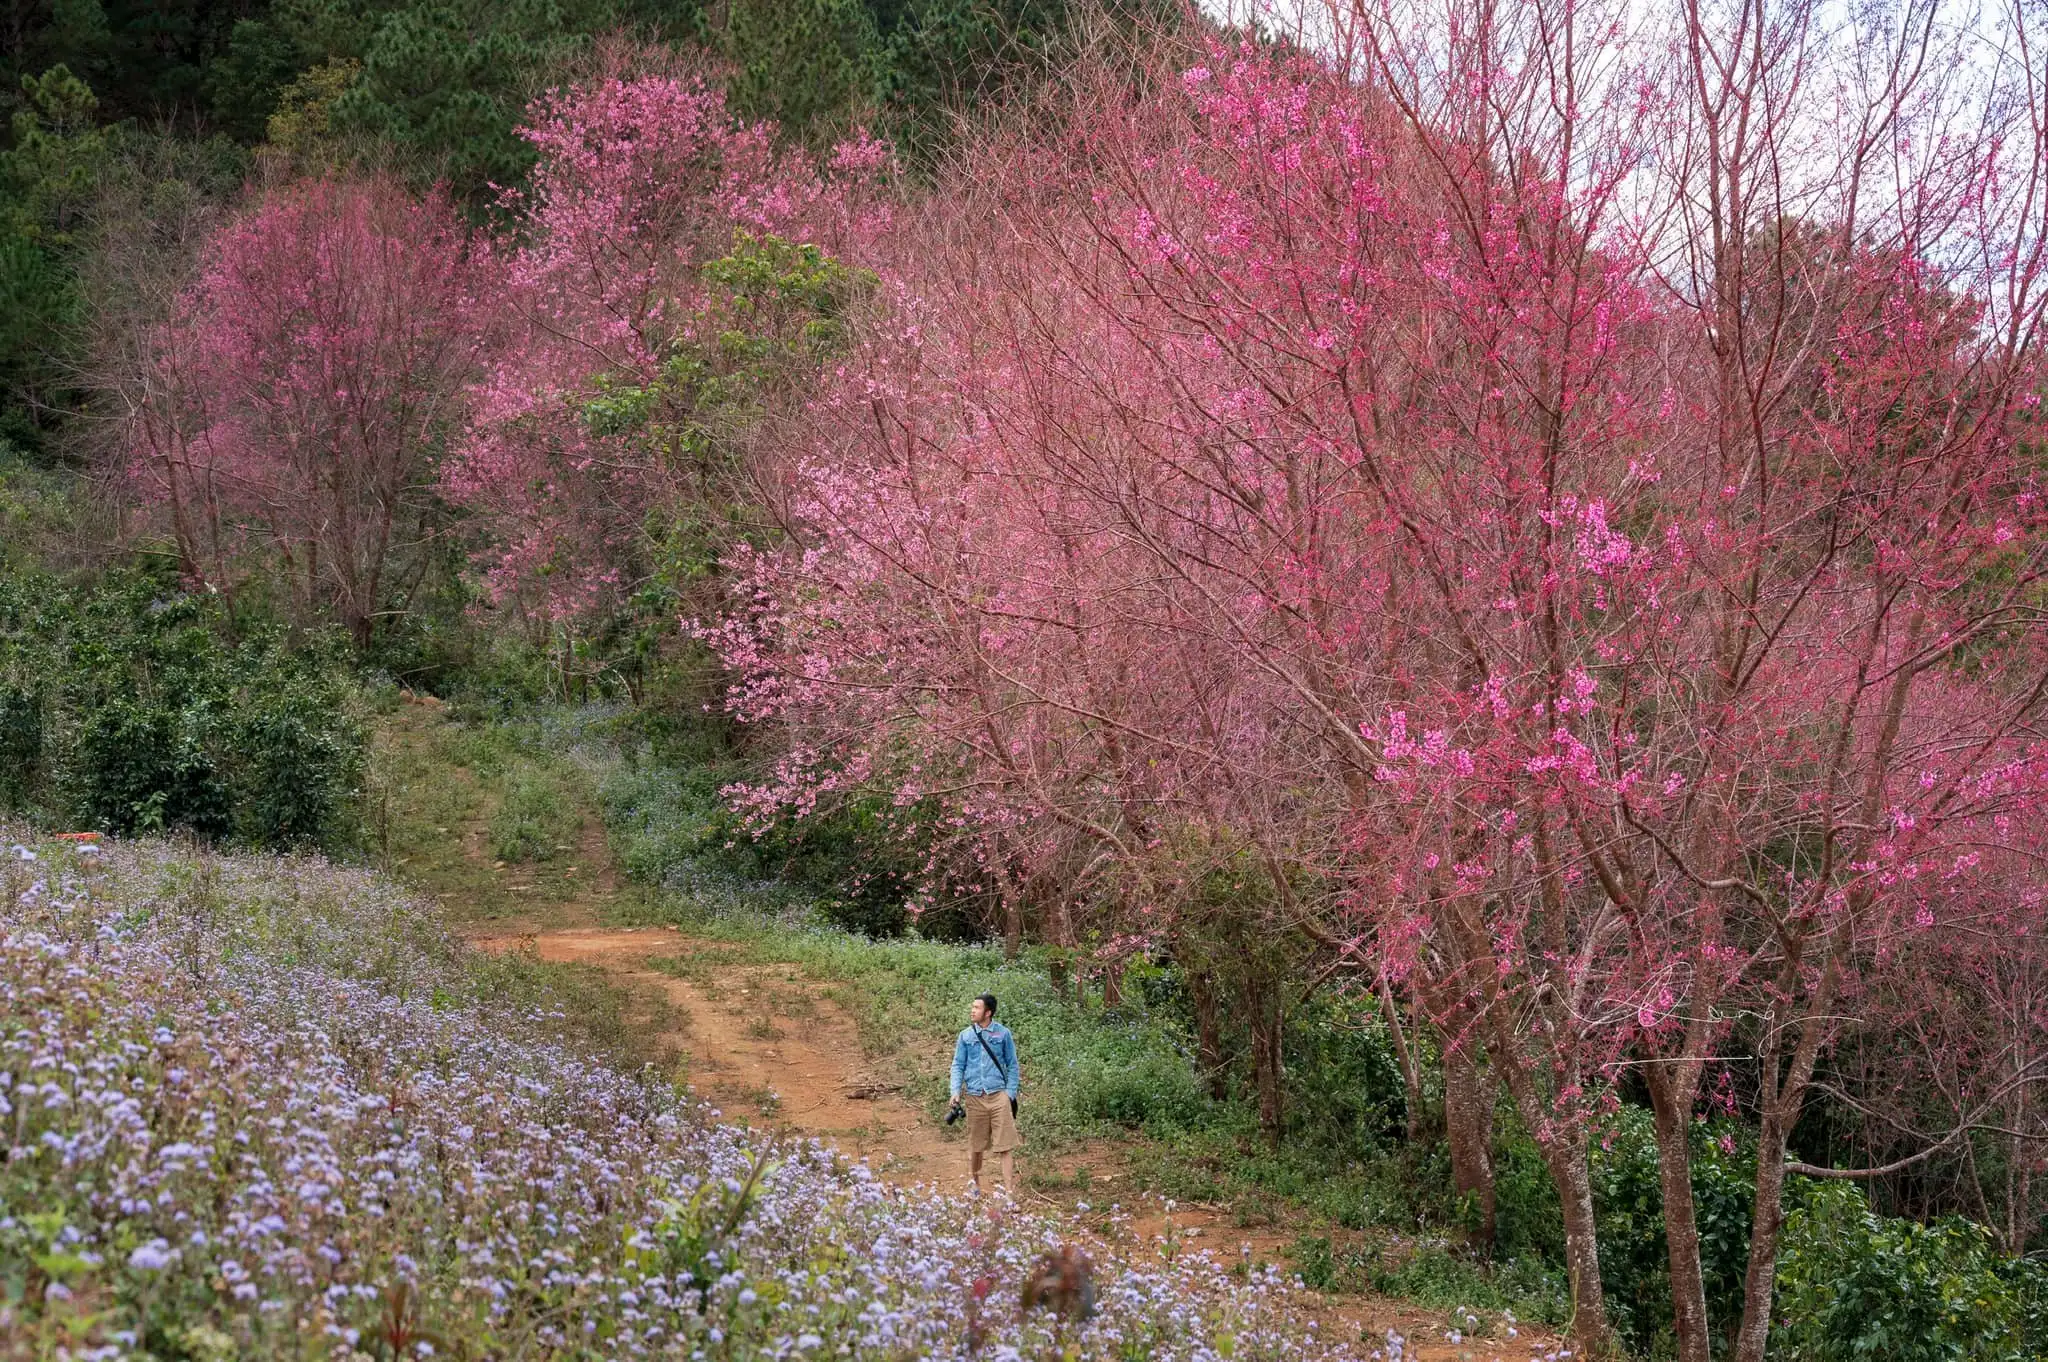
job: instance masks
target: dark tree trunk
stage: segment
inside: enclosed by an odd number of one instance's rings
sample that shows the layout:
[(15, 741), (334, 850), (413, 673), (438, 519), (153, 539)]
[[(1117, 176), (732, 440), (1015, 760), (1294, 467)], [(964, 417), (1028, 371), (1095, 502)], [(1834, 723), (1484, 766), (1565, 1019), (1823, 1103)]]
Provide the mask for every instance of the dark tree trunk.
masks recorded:
[[(1048, 960), (1048, 975), (1057, 995), (1064, 1001), (1070, 999), (1069, 986), (1069, 969), (1066, 950), (1069, 945), (1068, 912), (1064, 899), (1054, 896), (1047, 915), (1047, 935), (1053, 948)], [(1072, 1001), (1080, 1001), (1078, 988), (1072, 996)]]
[[(1599, 1272), (1597, 1220), (1593, 1201), (1585, 1127), (1574, 1124), (1551, 1131), (1547, 1140), (1538, 1138), (1539, 1148), (1560, 1198), (1564, 1224), (1566, 1263), (1573, 1310), (1572, 1332), (1582, 1359), (1606, 1359), (1617, 1352), (1606, 1318), (1603, 1283)], [(1514, 1067), (1513, 1050), (1506, 1048), (1505, 1037), (1491, 1037), (1489, 1047), (1527, 1129), (1539, 1131), (1552, 1124), (1553, 1109), (1526, 1070)]]
[(1761, 1123), (1749, 1257), (1745, 1276), (1744, 1311), (1734, 1354), (1735, 1362), (1763, 1362), (1766, 1353), (1779, 1243), (1784, 1221), (1782, 1197), (1790, 1127), (1768, 1106)]
[(1198, 1064), (1211, 1098), (1220, 1102), (1227, 1097), (1227, 1076), (1221, 1042), (1214, 979), (1206, 970), (1191, 972), (1188, 976), (1188, 984), (1195, 1014)]
[(1002, 930), (1005, 959), (1011, 961), (1017, 960), (1021, 950), (1024, 928), (1024, 902), (1026, 885), (1019, 884), (1008, 860), (1003, 846), (998, 843), (993, 873), (1002, 915)]
[(1674, 1075), (1661, 1076), (1654, 1068), (1647, 1076), (1659, 1153), (1658, 1159), (1674, 1313), (1674, 1334), (1679, 1362), (1712, 1362), (1697, 1220), (1690, 1175), (1690, 1121), (1693, 1102), (1689, 1086)]
[(1606, 1358), (1619, 1354), (1606, 1323), (1604, 1293), (1597, 1253), (1597, 1226), (1584, 1133), (1576, 1131), (1569, 1140), (1560, 1140), (1545, 1152), (1561, 1194), (1566, 1241), (1567, 1267), (1576, 1316), (1574, 1335), (1580, 1345), (1583, 1357)]
[[(1733, 1353), (1734, 1362), (1765, 1362), (1777, 1263), (1784, 1220), (1783, 1195), (1790, 1134), (1797, 1122), (1825, 1036), (1848, 939), (1846, 933), (1836, 939), (1800, 1028), (1799, 1038), (1787, 1057), (1776, 1041), (1761, 1047), (1760, 1119), (1750, 1247), (1745, 1276), (1743, 1312)], [(1781, 992), (1789, 997), (1795, 991), (1790, 981), (1799, 962), (1795, 953), (1779, 975)], [(1781, 1038), (1788, 1029), (1780, 1017), (1773, 1016), (1772, 1036)]]
[(1406, 1030), (1390, 984), (1383, 978), (1380, 985), (1380, 994), (1404, 1085), (1406, 1138), (1411, 1146), (1419, 1146), (1424, 1140), (1426, 1116), (1419, 1065), (1406, 1037)]
[(1453, 1188), (1459, 1195), (1474, 1194), (1480, 1215), (1477, 1243), (1490, 1258), (1496, 1234), (1496, 1202), (1494, 1168), (1492, 1162), (1494, 1084), (1491, 1071), (1484, 1063), (1475, 1043), (1446, 1045), (1443, 1057), (1445, 1078), (1445, 1127), (1452, 1168)]
[(1007, 960), (1014, 961), (1020, 956), (1024, 929), (1021, 895), (1006, 883), (1003, 905), (1004, 920), (1003, 925), (1004, 953)]
[(1269, 980), (1254, 978), (1247, 980), (1244, 990), (1251, 1035), (1254, 1081), (1261, 1129), (1270, 1144), (1277, 1148), (1281, 1139), (1284, 1117), (1282, 1042), (1284, 1017), (1278, 988)]

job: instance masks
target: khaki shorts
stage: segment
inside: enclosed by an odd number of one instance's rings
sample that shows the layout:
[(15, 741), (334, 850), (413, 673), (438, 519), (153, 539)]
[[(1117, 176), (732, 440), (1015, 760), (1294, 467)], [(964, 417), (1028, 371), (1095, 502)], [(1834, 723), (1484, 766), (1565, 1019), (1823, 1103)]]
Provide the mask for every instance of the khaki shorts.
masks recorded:
[(1021, 1139), (1006, 1092), (987, 1095), (964, 1094), (962, 1098), (967, 1118), (970, 1153), (992, 1152), (1004, 1154), (1021, 1146)]

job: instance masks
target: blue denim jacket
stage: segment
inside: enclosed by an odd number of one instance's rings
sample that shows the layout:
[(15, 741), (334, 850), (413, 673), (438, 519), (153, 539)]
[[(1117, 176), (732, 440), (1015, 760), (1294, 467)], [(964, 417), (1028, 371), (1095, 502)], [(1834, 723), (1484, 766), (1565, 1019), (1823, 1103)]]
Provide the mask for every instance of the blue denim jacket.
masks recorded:
[(964, 1091), (971, 1094), (986, 1094), (1005, 1090), (1012, 1099), (1018, 1095), (1020, 1074), (1014, 1039), (1011, 1032), (999, 1023), (992, 1022), (980, 1030), (988, 1046), (1007, 1073), (1007, 1081), (975, 1035), (976, 1028), (971, 1026), (963, 1030), (958, 1037), (951, 1073), (951, 1093), (956, 1100)]

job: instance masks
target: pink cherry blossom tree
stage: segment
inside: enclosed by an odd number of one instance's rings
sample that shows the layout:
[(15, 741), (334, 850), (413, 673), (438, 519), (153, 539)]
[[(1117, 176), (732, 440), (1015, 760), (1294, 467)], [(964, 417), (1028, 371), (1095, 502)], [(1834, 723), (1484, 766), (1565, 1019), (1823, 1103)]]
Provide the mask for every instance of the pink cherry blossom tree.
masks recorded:
[(128, 472), (148, 503), (161, 509), (188, 575), (231, 589), (244, 554), (281, 565), (281, 577), (306, 612), (336, 619), (363, 648), (380, 620), (401, 611), (426, 562), (425, 543), (435, 531), (433, 483), (437, 456), (458, 427), (481, 347), (477, 313), (483, 264), (445, 197), (414, 198), (392, 179), (304, 181), (261, 193), (208, 246), (203, 269), (150, 339), (132, 387)]
[[(2036, 433), (2040, 151), (2019, 85), (1993, 100), (1871, 73), (1955, 69), (1927, 55), (1925, 27), (1867, 37), (1824, 77), (1859, 132), (1810, 192), (1738, 195), (1728, 185), (1792, 155), (1799, 73), (1774, 62), (1819, 11), (1795, 6), (1766, 27), (1696, 11), (1679, 33), (1632, 35), (1618, 16), (1529, 5), (1441, 34), (1412, 15), (1377, 14), (1350, 27), (1347, 63), (1226, 46), (1148, 96), (1106, 79), (1055, 148), (992, 144), (977, 165), (990, 196), (954, 198), (987, 233), (930, 228), (924, 269), (906, 271), (896, 329), (828, 398), (789, 552), (747, 562), (748, 609), (717, 636), (741, 678), (734, 705), (802, 735), (788, 766), (749, 796), (792, 808), (849, 783), (946, 790), (962, 824), (1070, 827), (1097, 849), (1085, 864), (1152, 895), (1180, 829), (1219, 827), (1268, 866), (1278, 923), (1407, 991), (1448, 1040), (1505, 1084), (1559, 1187), (1580, 1342), (1608, 1347), (1586, 1149), (1624, 1068), (1640, 1069), (1654, 1097), (1681, 1355), (1707, 1356), (1687, 1141), (1705, 1072), (1733, 1047), (1752, 1056), (1764, 1139), (1740, 1355), (1762, 1353), (1791, 1131), (1856, 980), (1911, 937), (1968, 912), (1978, 847), (2024, 845), (2037, 816), (2040, 510), (2026, 451)], [(1966, 106), (2012, 116), (1914, 166), (1892, 163)], [(1740, 141), (1722, 124), (1742, 99), (1760, 113)], [(1673, 137), (1697, 139), (1697, 157), (1648, 155)], [(1878, 205), (1869, 181), (1910, 188)]]
[[(523, 134), (540, 154), (529, 189), (506, 197), (519, 223), (496, 305), (506, 338), (478, 387), (470, 431), (444, 470), (442, 486), (488, 536), (485, 563), (494, 594), (563, 636), (596, 626), (659, 573), (665, 553), (713, 563), (724, 544), (760, 525), (754, 449), (771, 422), (782, 371), (758, 363), (764, 338), (779, 355), (814, 361), (821, 307), (845, 301), (850, 277), (830, 259), (887, 219), (880, 199), (860, 191), (888, 168), (887, 148), (864, 138), (839, 149), (829, 166), (778, 146), (772, 125), (742, 123), (727, 110), (721, 90), (699, 75), (611, 75), (543, 97)], [(772, 279), (765, 295), (711, 268), (737, 251), (751, 261), (795, 245), (826, 253), (807, 267), (810, 294)]]

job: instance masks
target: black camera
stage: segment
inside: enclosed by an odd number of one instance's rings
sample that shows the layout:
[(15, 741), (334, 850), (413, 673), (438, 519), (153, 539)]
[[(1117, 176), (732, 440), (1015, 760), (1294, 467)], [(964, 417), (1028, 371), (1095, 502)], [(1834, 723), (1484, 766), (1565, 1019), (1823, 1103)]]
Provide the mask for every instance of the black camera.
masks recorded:
[(964, 1106), (956, 1101), (951, 1105), (945, 1118), (945, 1124), (950, 1125), (964, 1118)]

